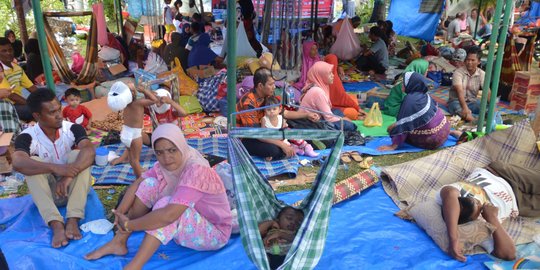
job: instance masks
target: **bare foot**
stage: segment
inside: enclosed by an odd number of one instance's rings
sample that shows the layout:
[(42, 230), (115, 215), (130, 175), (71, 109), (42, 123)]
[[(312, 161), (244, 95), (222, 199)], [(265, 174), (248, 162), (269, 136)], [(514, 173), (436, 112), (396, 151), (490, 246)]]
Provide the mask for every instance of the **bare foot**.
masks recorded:
[(115, 165), (129, 162), (129, 158), (128, 151), (127, 149), (121, 156), (111, 161), (110, 163), (113, 167)]
[(82, 238), (78, 225), (79, 218), (68, 218), (65, 229), (65, 234), (68, 239), (74, 240), (78, 240)]
[(121, 240), (116, 236), (112, 240), (104, 245), (98, 249), (84, 256), (85, 260), (96, 260), (104, 256), (109, 255), (117, 255), (121, 256), (126, 255), (128, 251), (125, 242)]
[(54, 221), (49, 222), (49, 225), (53, 231), (53, 236), (52, 240), (51, 245), (54, 248), (59, 248), (67, 245), (68, 243), (68, 239), (67, 239), (65, 234), (64, 225), (62, 222), (54, 220)]

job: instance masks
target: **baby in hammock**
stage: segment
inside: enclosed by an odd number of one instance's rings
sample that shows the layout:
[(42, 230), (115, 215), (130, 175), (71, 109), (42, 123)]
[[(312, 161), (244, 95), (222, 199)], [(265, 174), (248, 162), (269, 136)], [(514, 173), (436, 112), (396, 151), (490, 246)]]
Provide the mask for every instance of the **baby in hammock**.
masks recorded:
[[(280, 114), (280, 106), (273, 107), (264, 109), (265, 114), (261, 119), (261, 127), (266, 128), (272, 128), (276, 129), (287, 128), (288, 126), (282, 114)], [(296, 154), (301, 155), (305, 155), (311, 157), (317, 157), (319, 154), (315, 152), (312, 146), (304, 140), (285, 140), (284, 142), (291, 145), (295, 151)], [(268, 106), (282, 103), (275, 97), (271, 96), (267, 97), (263, 105), (264, 106)]]
[(302, 210), (294, 208), (290, 206), (286, 206), (279, 212), (276, 219), (264, 221), (259, 224), (259, 228), (266, 252), (269, 258), (271, 268), (275, 269), (281, 265), (295, 237), (296, 233), (300, 227), (304, 218), (304, 214)]

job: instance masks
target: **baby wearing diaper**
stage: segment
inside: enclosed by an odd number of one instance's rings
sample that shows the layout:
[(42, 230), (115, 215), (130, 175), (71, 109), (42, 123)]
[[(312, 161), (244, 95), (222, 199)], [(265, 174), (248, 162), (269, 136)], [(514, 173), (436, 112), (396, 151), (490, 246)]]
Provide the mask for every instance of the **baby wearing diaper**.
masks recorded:
[[(134, 85), (127, 85), (122, 82), (116, 82), (111, 88), (108, 95), (108, 106), (114, 111), (118, 111), (123, 110), (123, 119), (124, 123), (120, 135), (121, 142), (128, 148), (122, 155), (122, 156), (111, 161), (111, 166), (128, 161), (132, 167), (137, 179), (142, 176), (142, 168), (139, 161), (143, 143), (142, 132), (144, 112), (144, 108), (158, 102), (157, 97), (148, 89), (136, 89)], [(145, 96), (137, 99), (137, 90)]]

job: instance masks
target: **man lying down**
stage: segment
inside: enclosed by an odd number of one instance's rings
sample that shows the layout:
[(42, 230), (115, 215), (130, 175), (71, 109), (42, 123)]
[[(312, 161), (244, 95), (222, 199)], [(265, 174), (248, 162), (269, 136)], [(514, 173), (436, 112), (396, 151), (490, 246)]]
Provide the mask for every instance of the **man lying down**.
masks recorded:
[(477, 219), (481, 216), (496, 228), (491, 238), (483, 242), (481, 246), (494, 256), (504, 260), (516, 260), (516, 250), (513, 240), (501, 225), (502, 221), (507, 218), (519, 216), (530, 217), (540, 217), (540, 171), (508, 164), (498, 161), (490, 163), (486, 168), (477, 168), (463, 181), (443, 186), (437, 194), (435, 199), (442, 208), (443, 217), (448, 230), (449, 243), (448, 254), (459, 261), (467, 261), (458, 242), (458, 225)]

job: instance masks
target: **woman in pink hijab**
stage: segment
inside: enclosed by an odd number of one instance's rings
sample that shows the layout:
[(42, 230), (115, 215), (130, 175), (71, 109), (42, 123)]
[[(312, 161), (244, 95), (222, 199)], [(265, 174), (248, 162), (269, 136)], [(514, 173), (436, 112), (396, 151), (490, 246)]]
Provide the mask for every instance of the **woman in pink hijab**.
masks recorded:
[[(300, 105), (302, 107), (308, 108), (325, 113), (326, 114), (321, 114), (321, 118), (332, 124), (335, 128), (340, 129), (341, 125), (340, 117), (343, 117), (343, 113), (339, 110), (332, 110), (332, 105), (330, 99), (330, 85), (332, 85), (334, 80), (333, 65), (322, 61), (317, 61), (307, 73), (307, 79), (304, 87)], [(357, 126), (346, 118), (343, 121), (343, 129), (347, 131), (357, 131)]]
[(232, 226), (232, 217), (224, 186), (219, 176), (209, 165), (205, 158), (195, 149), (188, 145), (179, 127), (172, 124), (162, 124), (156, 129), (152, 137), (152, 146), (158, 160), (151, 169), (133, 183), (127, 190), (119, 206), (113, 211), (118, 231), (112, 240), (103, 246), (85, 256), (86, 260), (95, 260), (107, 255), (124, 255), (128, 253), (126, 243), (132, 231), (146, 231), (145, 237), (135, 256), (125, 269), (141, 269), (161, 244), (166, 245), (169, 241), (173, 240), (179, 245), (196, 250), (217, 250), (224, 246), (229, 240)]
[(305, 85), (307, 77), (308, 72), (315, 62), (320, 61), (320, 57), (318, 53), (318, 47), (316, 42), (312, 41), (305, 41), (303, 44), (303, 52), (302, 57), (301, 76), (298, 82), (292, 85), (298, 89), (303, 89)]

